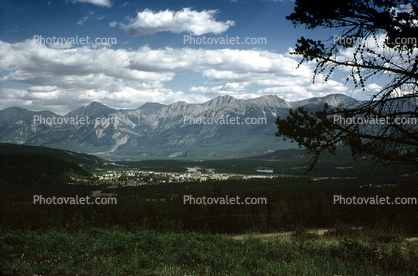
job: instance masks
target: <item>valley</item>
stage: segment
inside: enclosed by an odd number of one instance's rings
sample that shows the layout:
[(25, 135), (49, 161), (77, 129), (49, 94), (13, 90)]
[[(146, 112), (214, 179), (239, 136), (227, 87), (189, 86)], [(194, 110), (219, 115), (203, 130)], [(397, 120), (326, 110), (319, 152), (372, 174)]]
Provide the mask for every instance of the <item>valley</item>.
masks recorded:
[[(254, 272), (269, 273), (266, 263), (274, 265), (271, 271), (311, 273), (310, 264), (327, 267), (314, 270), (320, 273), (343, 271), (356, 274), (371, 271), (384, 275), (415, 271), (416, 259), (416, 205), (376, 205), (334, 204), (335, 195), (345, 198), (398, 197), (407, 198), (418, 194), (415, 171), (407, 167), (390, 168), (373, 164), (372, 160), (354, 160), (348, 151), (340, 148), (337, 155), (325, 154), (314, 171), (306, 172), (310, 155), (299, 149), (279, 150), (253, 157), (211, 160), (197, 159), (159, 159), (141, 160), (103, 159), (93, 155), (43, 147), (0, 143), (0, 182), (1, 194), (0, 239), (2, 248), (0, 270), (4, 275), (39, 273), (61, 275), (76, 272), (86, 275), (103, 273), (117, 275), (122, 272), (113, 269), (120, 262), (126, 263), (122, 273), (139, 272), (152, 274), (161, 268), (152, 260), (156, 258), (169, 266), (161, 275), (181, 272), (186, 275), (192, 271), (210, 271), (214, 268), (220, 269), (214, 275)], [(117, 199), (117, 204), (84, 205), (52, 204), (33, 204), (34, 195), (49, 197), (92, 197), (96, 199)], [(263, 198), (267, 204), (190, 204), (184, 202), (184, 197), (203, 198)], [(214, 248), (236, 252), (227, 259), (236, 265), (228, 265)], [(369, 265), (364, 266), (352, 265), (352, 261), (366, 260)], [(380, 260), (374, 256), (376, 248), (385, 254)], [(395, 251), (401, 247), (404, 253), (401, 258)], [(335, 258), (335, 249), (343, 252)], [(409, 267), (399, 266), (395, 262), (401, 262)], [(308, 229), (328, 229), (313, 232)], [(338, 256), (350, 259), (342, 262)], [(145, 249), (148, 254), (137, 255)], [(91, 255), (100, 257), (91, 260)]]
[(287, 117), (290, 108), (296, 108), (300, 106), (308, 107), (313, 111), (322, 108), (325, 102), (334, 108), (341, 104), (354, 103), (358, 101), (342, 94), (333, 94), (325, 97), (293, 102), (288, 102), (276, 96), (267, 96), (246, 100), (239, 99), (229, 96), (220, 96), (201, 104), (192, 104), (182, 101), (167, 105), (156, 103), (147, 103), (135, 109), (115, 109), (96, 102), (61, 115), (48, 111), (31, 111), (17, 107), (11, 107), (0, 111), (0, 143), (11, 143), (25, 145), (41, 146), (93, 154), (104, 159), (125, 159), (138, 160), (161, 159), (190, 159), (207, 160), (237, 158), (242, 158), (270, 153), (280, 149), (297, 148), (294, 144), (277, 138), (274, 134), (277, 129), (275, 121), (278, 116)]

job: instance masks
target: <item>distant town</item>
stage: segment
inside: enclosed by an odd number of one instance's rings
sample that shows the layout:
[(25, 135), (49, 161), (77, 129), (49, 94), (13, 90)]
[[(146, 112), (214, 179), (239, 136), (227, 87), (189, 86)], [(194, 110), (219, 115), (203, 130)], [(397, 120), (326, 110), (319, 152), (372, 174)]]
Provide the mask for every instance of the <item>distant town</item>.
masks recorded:
[(90, 183), (92, 185), (105, 185), (109, 188), (117, 188), (133, 186), (152, 185), (156, 185), (168, 183), (195, 182), (197, 181), (202, 182), (210, 180), (227, 180), (231, 178), (249, 179), (254, 178), (272, 178), (278, 176), (271, 174), (272, 170), (266, 173), (270, 174), (250, 175), (220, 173), (216, 173), (211, 169), (204, 169), (205, 172), (200, 171), (200, 167), (195, 167), (193, 168), (186, 168), (187, 172), (165, 172), (145, 171), (138, 168), (131, 168), (124, 170), (120, 168), (113, 170), (109, 170), (101, 172), (95, 173), (93, 179)]

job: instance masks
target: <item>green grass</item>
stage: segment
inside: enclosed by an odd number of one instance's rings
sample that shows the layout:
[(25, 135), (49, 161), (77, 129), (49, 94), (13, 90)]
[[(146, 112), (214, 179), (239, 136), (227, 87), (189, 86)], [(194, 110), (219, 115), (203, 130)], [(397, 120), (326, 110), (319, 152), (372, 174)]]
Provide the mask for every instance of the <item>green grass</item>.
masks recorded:
[[(366, 235), (359, 235), (339, 237), (332, 236), (324, 237), (300, 234), (289, 237), (278, 237), (265, 241), (249, 237), (243, 241), (220, 235), (190, 233), (159, 233), (149, 230), (139, 230), (131, 232), (115, 228), (105, 229), (93, 228), (87, 231), (69, 232), (55, 230), (41, 231), (20, 230), (2, 233), (0, 237), (0, 270), (7, 275), (161, 275), (340, 275), (417, 275), (418, 248), (416, 243), (410, 242), (399, 236), (395, 239), (376, 240)], [(390, 234), (379, 234), (383, 236)]]

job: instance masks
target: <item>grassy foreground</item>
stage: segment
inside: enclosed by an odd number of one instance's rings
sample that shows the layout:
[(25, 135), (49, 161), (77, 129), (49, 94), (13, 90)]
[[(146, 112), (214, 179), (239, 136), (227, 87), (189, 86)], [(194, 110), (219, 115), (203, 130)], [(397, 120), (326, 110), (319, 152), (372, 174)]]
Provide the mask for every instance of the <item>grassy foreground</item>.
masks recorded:
[(0, 233), (0, 270), (6, 275), (165, 275), (330, 275), (418, 275), (418, 242), (406, 239), (398, 234), (360, 232), (356, 234), (319, 236), (303, 232), (289, 236), (279, 236), (267, 241), (249, 237), (243, 241), (222, 235), (189, 233), (157, 233), (151, 230), (141, 230), (130, 232), (118, 228), (105, 229), (93, 228), (87, 231), (71, 232), (54, 230), (40, 231), (17, 230)]

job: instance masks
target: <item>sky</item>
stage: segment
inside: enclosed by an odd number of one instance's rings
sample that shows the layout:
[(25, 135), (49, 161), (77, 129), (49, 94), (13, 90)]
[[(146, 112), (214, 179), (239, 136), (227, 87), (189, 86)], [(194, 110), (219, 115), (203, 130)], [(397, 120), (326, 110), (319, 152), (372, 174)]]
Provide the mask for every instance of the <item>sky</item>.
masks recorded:
[[(295, 3), (290, 0), (245, 0), (144, 1), (114, 0), (1, 0), (0, 8), (0, 109), (16, 106), (31, 110), (50, 110), (63, 115), (70, 111), (95, 101), (117, 109), (135, 109), (147, 102), (169, 104), (179, 101), (191, 103), (202, 103), (219, 96), (229, 95), (241, 99), (249, 99), (269, 95), (275, 95), (289, 101), (294, 101), (336, 93), (341, 93), (360, 99), (370, 98), (361, 92), (352, 93), (352, 88), (345, 81), (348, 72), (337, 72), (326, 84), (320, 76), (312, 83), (313, 72), (312, 64), (305, 64), (296, 69), (299, 58), (288, 53), (301, 36), (313, 38), (328, 38), (336, 34), (329, 30), (308, 30), (303, 26), (296, 27), (284, 17), (292, 13)], [(380, 87), (372, 83), (370, 87)]]

